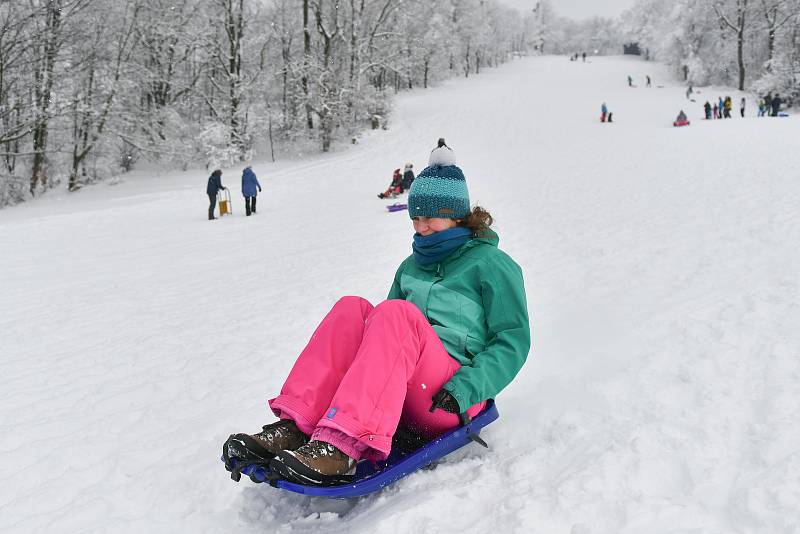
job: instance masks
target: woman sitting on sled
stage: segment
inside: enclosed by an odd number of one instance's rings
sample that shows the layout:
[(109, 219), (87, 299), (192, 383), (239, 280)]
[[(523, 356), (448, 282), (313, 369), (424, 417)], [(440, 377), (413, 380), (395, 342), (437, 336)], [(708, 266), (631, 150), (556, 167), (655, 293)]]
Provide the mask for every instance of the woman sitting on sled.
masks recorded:
[(345, 482), (360, 459), (379, 461), (388, 458), (394, 433), (409, 431), (430, 440), (460, 425), (459, 413), (475, 416), (497, 394), (510, 383), (525, 362), (530, 348), (530, 330), (522, 270), (498, 245), (498, 235), (489, 228), (493, 217), (481, 207), (471, 208), (465, 178), (450, 149), (443, 147), (431, 152), (430, 165), (419, 174), (409, 191), (408, 208), (414, 229), (412, 254), (400, 264), (386, 300), (375, 306), (361, 297), (342, 297), (327, 314), (296, 361), (278, 396), (269, 401), (270, 410), (281, 420), (263, 427), (259, 434), (233, 434), (224, 445), (223, 456), (241, 463), (267, 465), (283, 479), (302, 484), (327, 485)]

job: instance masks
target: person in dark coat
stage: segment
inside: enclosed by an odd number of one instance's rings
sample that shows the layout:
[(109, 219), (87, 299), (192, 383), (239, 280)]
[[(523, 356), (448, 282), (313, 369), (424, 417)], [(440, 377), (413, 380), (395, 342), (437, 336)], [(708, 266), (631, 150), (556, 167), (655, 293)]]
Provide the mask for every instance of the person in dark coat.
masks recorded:
[(769, 92), (764, 99), (765, 103), (766, 111), (767, 116), (771, 116), (772, 112), (772, 100), (773, 98), (771, 92)]
[(777, 92), (771, 102), (771, 109), (772, 111), (771, 116), (775, 117), (779, 116), (780, 108), (782, 104), (782, 100)]
[(401, 179), (401, 191), (407, 191), (411, 186), (415, 178), (413, 170), (413, 166), (410, 162), (405, 165), (402, 181)]
[(707, 100), (704, 105), (705, 117), (709, 121), (712, 117), (712, 107), (711, 105)]
[(207, 192), (209, 199), (209, 203), (208, 216), (209, 220), (213, 220), (217, 218), (214, 215), (214, 211), (216, 203), (217, 195), (220, 190), (226, 190), (227, 188), (221, 184), (221, 179), (222, 171), (216, 168), (212, 173), (208, 180), (207, 188)]
[(261, 192), (262, 189), (254, 172), (249, 165), (243, 170), (242, 179), (242, 193), (245, 199), (246, 216), (249, 216), (256, 213), (256, 204), (257, 192)]
[(742, 118), (746, 117), (745, 116), (746, 102), (746, 98), (742, 97), (740, 103), (740, 113)]

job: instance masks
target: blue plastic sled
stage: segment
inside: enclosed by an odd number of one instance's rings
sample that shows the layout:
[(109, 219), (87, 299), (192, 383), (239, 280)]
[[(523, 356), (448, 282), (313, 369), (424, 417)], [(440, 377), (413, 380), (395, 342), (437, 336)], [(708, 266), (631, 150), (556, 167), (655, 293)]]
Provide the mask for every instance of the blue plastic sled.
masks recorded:
[(379, 462), (377, 467), (368, 461), (362, 461), (357, 466), (354, 482), (341, 485), (324, 487), (302, 485), (283, 480), (271, 480), (268, 467), (249, 465), (241, 469), (241, 473), (247, 475), (254, 482), (268, 482), (275, 487), (301, 494), (311, 496), (343, 499), (362, 496), (378, 491), (413, 472), (429, 465), (435, 461), (474, 441), (488, 447), (479, 437), (480, 430), (498, 418), (499, 414), (494, 401), (490, 399), (482, 412), (469, 422), (443, 435), (413, 452), (403, 456), (392, 453), (385, 462)]
[(407, 209), (407, 204), (399, 203), (395, 203), (387, 206), (386, 207), (389, 212), (394, 212), (403, 210)]

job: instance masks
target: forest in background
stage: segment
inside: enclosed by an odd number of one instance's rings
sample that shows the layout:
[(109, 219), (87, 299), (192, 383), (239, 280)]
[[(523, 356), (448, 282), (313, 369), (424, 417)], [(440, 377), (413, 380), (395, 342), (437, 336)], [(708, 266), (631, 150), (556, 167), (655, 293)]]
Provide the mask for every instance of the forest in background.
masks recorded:
[(559, 16), (551, 0), (541, 0), (523, 14), (494, 0), (109, 0), (0, 0), (0, 206), (18, 203), (60, 186), (72, 192), (92, 183), (117, 176), (147, 162), (168, 169), (225, 167), (235, 162), (330, 150), (338, 142), (354, 142), (364, 129), (390, 127), (392, 96), (402, 91), (427, 88), (451, 77), (470, 77), (517, 57), (532, 54), (619, 54), (625, 42), (637, 42), (648, 58), (669, 63), (692, 84), (721, 83), (797, 97), (800, 68), (800, 33), (799, 0), (641, 0), (618, 20), (595, 18), (577, 22)]
[(770, 92), (779, 93), (791, 103), (800, 97), (800, 0), (638, 0), (636, 4), (620, 18), (620, 30), (629, 41), (638, 43), (646, 57), (672, 65), (678, 76), (693, 85), (715, 84), (732, 86), (742, 90), (750, 90), (762, 95)]

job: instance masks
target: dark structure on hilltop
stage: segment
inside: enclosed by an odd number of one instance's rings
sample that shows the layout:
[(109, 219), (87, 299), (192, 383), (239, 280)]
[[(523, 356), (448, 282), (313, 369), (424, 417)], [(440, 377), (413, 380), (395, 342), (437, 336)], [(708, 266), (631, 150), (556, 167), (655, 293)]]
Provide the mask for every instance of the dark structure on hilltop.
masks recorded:
[(628, 43), (623, 45), (623, 53), (626, 55), (641, 55), (641, 51), (638, 43)]

